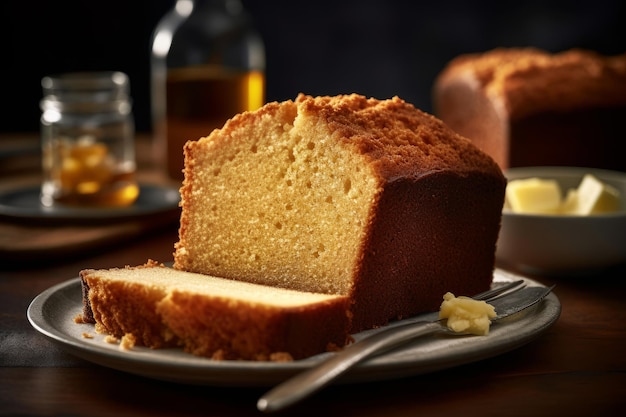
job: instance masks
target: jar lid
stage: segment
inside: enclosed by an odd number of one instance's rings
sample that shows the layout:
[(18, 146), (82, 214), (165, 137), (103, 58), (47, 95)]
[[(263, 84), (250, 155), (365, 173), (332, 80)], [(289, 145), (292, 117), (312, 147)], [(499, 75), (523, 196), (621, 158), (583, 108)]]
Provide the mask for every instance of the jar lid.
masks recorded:
[(41, 108), (50, 108), (79, 111), (100, 111), (124, 109), (124, 113), (130, 111), (129, 84), (129, 78), (125, 73), (118, 71), (99, 71), (95, 72), (72, 72), (46, 76), (42, 78), (41, 83), (44, 98), (41, 102)]
[(127, 98), (129, 91), (129, 78), (125, 73), (118, 71), (101, 71), (97, 72), (75, 72), (46, 76), (42, 78), (41, 83), (45, 97), (56, 97), (60, 100), (81, 99), (87, 99), (90, 101), (108, 101)]

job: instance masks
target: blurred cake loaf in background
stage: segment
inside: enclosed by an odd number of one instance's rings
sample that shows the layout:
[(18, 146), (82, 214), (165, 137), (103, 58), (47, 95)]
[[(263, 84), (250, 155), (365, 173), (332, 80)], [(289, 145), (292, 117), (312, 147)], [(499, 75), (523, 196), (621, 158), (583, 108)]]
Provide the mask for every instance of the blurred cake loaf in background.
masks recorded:
[(626, 159), (621, 151), (624, 138), (623, 121), (626, 117), (626, 55), (604, 56), (591, 51), (575, 49), (554, 54), (534, 48), (499, 48), (484, 53), (462, 55), (449, 62), (436, 79), (433, 90), (433, 112), (454, 130), (470, 139), (481, 149), (492, 156), (504, 170), (509, 167), (549, 165), (591, 167), (626, 171)]

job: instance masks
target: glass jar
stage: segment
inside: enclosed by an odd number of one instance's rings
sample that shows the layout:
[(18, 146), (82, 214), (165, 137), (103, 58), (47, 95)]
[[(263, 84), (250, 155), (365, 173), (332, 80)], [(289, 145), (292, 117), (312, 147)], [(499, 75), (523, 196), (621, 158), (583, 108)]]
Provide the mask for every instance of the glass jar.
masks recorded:
[(253, 27), (252, 22), (239, 0), (177, 0), (173, 9), (165, 15), (157, 25), (153, 34), (151, 57), (152, 97), (152, 119), (157, 161), (166, 165), (170, 177), (179, 180), (183, 179), (183, 146), (189, 140), (196, 140), (211, 133), (213, 129), (222, 127), (226, 120), (243, 111), (256, 110), (265, 103), (265, 51), (261, 37)]
[(45, 206), (61, 205), (107, 207), (128, 206), (138, 198), (139, 188), (135, 180), (135, 162), (134, 123), (127, 75), (121, 72), (76, 72), (44, 77), (41, 82), (43, 90), (43, 98), (40, 103), (42, 114), (41, 119), (43, 180), (41, 190), (41, 203)]

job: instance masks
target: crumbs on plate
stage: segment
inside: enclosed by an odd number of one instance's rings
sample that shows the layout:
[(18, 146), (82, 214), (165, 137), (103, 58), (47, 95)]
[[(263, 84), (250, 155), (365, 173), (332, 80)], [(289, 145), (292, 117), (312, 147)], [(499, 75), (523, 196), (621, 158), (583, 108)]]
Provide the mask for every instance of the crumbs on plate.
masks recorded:
[(130, 333), (126, 333), (122, 338), (120, 342), (120, 349), (125, 350), (131, 350), (136, 344), (136, 338), (134, 334)]
[(79, 313), (74, 317), (73, 321), (78, 324), (84, 324), (88, 323), (84, 320), (84, 318), (83, 314)]

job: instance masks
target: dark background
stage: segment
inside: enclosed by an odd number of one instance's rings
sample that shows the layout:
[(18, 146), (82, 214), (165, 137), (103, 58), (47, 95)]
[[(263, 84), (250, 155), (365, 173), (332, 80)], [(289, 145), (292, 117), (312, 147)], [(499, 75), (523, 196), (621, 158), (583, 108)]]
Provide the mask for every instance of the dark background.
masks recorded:
[[(574, 1), (480, 1), (324, 0), (308, 1), (286, 0), (242, 0), (265, 41), (267, 64), (267, 101), (292, 99), (300, 92), (315, 95), (355, 92), (383, 99), (397, 95), (426, 111), (431, 111), (431, 87), (437, 74), (447, 62), (459, 54), (482, 51), (501, 46), (535, 46), (554, 52), (576, 47), (593, 49), (605, 54), (626, 53), (626, 19), (624, 2), (620, 0)], [(60, 0), (38, 1), (10, 0), (0, 2), (2, 51), (0, 57), (1, 102), (0, 132), (35, 131), (39, 129), (40, 78), (46, 74), (83, 70), (122, 70), (130, 75), (137, 131), (150, 131), (149, 60), (150, 37), (155, 24), (173, 4), (175, 0)]]

